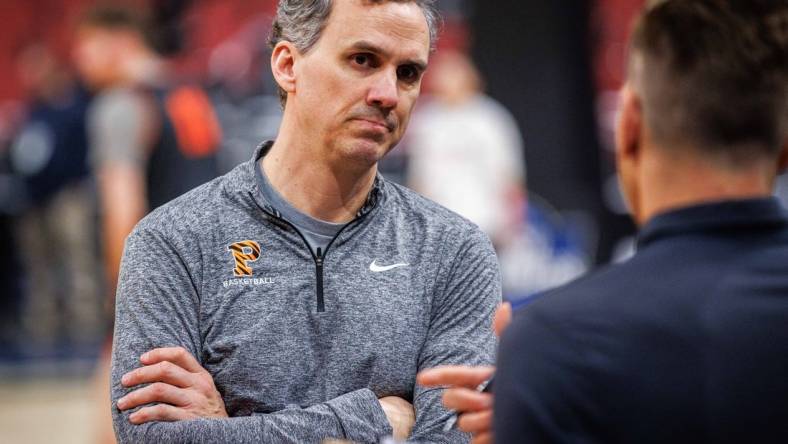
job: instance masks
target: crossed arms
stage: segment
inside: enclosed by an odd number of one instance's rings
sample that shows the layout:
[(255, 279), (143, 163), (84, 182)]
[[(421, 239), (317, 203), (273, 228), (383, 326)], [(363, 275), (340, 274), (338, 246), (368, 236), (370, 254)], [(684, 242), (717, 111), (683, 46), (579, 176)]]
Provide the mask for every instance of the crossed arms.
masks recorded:
[[(458, 429), (444, 433), (441, 428), (450, 415), (441, 404), (442, 390), (415, 386), (412, 413), (407, 401), (399, 399), (379, 399), (369, 388), (361, 388), (318, 404), (302, 408), (293, 406), (271, 413), (253, 413), (249, 416), (227, 417), (221, 395), (214, 384), (213, 378), (200, 363), (199, 296), (193, 270), (189, 269), (169, 240), (154, 230), (138, 229), (128, 238), (119, 283), (116, 316), (116, 332), (113, 345), (112, 406), (116, 436), (120, 442), (318, 442), (329, 437), (347, 439), (359, 442), (376, 442), (384, 435), (407, 436), (409, 428), (414, 425), (410, 439), (434, 442), (465, 442), (470, 438)], [(481, 315), (465, 320), (450, 310), (452, 303), (468, 307), (468, 295), (450, 281), (447, 285), (451, 298), (433, 319), (426, 344), (419, 358), (419, 369), (468, 360), (468, 356), (457, 354), (453, 337), (466, 331), (484, 335), (500, 291), (496, 264), (485, 256), (476, 266), (493, 268), (481, 284), (469, 287), (475, 292), (482, 291), (493, 296), (483, 299), (484, 309)], [(167, 258), (167, 273), (150, 273), (162, 269), (161, 258)], [(471, 251), (480, 250), (479, 245), (468, 245)], [(458, 275), (463, 271), (463, 266), (458, 266)]]
[[(228, 418), (222, 398), (215, 386), (212, 376), (206, 371), (188, 351), (181, 347), (156, 348), (143, 354), (140, 359), (142, 366), (125, 374), (121, 379), (121, 383), (124, 387), (133, 388), (143, 384), (147, 384), (128, 393), (115, 403), (120, 412), (142, 407), (129, 414), (128, 419), (131, 424), (138, 425), (160, 421), (165, 422), (205, 419)], [(392, 432), (397, 439), (405, 439), (410, 434), (415, 418), (412, 405), (403, 399), (395, 397), (386, 397), (379, 400), (387, 421), (391, 424)], [(265, 436), (271, 440), (275, 434), (271, 433)], [(331, 433), (327, 429), (319, 433)]]

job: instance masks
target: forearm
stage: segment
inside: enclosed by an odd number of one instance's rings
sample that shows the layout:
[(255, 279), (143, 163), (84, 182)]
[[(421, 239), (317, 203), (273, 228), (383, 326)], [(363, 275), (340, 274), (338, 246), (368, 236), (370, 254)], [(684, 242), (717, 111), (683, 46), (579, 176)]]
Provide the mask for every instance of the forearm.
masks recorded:
[(460, 444), (470, 442), (471, 436), (459, 430), (455, 427), (448, 431), (444, 431), (444, 427), (448, 420), (454, 413), (446, 409), (442, 404), (442, 397), (444, 389), (435, 388), (422, 390), (414, 402), (418, 409), (417, 413), (418, 421), (408, 442), (425, 443), (452, 444)]
[(118, 278), (125, 240), (135, 226), (144, 216), (147, 211), (147, 205), (145, 197), (145, 185), (141, 170), (131, 165), (103, 165), (97, 174), (102, 218), (101, 231), (104, 248), (105, 270), (110, 291), (114, 295)]
[(137, 425), (131, 424), (128, 419), (128, 415), (113, 411), (113, 419), (116, 436), (118, 443), (209, 443), (230, 442), (241, 443), (262, 442), (262, 425), (259, 417), (247, 417), (216, 419), (200, 419), (171, 422), (154, 422)]
[(232, 442), (237, 443), (255, 442), (286, 443), (318, 443), (327, 438), (337, 438), (360, 442), (377, 442), (383, 436), (390, 435), (391, 429), (374, 393), (367, 389), (361, 389), (304, 409), (292, 407), (274, 413), (222, 419), (205, 419), (171, 422), (157, 422), (135, 425), (129, 423), (128, 414), (113, 409), (116, 433), (119, 443), (214, 443)]

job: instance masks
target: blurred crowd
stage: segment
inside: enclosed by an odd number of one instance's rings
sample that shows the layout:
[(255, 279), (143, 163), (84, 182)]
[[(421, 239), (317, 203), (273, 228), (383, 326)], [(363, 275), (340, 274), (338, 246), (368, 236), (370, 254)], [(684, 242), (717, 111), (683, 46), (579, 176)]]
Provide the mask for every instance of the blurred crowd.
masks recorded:
[[(148, 5), (128, 3), (96, 7), (77, 0), (55, 5), (73, 13), (63, 50), (63, 37), (53, 41), (40, 33), (18, 32), (12, 57), (15, 79), (21, 87), (20, 101), (4, 100), (0, 112), (0, 259), (0, 362), (25, 364), (49, 360), (93, 359), (107, 343), (112, 320), (112, 300), (124, 238), (139, 219), (159, 205), (245, 161), (259, 141), (274, 137), (281, 112), (267, 73), (265, 40), (272, 2), (241, 2), (237, 6), (216, 2), (152, 2)], [(187, 26), (197, 27), (210, 14), (224, 14), (224, 35), (202, 36), (188, 42)], [(199, 51), (185, 58), (187, 44)], [(255, 12), (240, 18), (244, 8)], [(46, 13), (58, 12), (51, 4)]]

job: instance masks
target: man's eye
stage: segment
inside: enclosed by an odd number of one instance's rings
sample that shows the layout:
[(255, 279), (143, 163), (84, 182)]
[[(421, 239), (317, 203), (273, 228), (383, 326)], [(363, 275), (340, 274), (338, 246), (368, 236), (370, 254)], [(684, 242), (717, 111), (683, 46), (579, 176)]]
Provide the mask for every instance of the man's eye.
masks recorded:
[(353, 60), (355, 64), (366, 66), (370, 64), (370, 57), (366, 54), (358, 54), (353, 56)]
[(397, 68), (397, 76), (402, 80), (409, 82), (413, 82), (418, 80), (419, 74), (418, 70), (411, 66), (402, 66)]

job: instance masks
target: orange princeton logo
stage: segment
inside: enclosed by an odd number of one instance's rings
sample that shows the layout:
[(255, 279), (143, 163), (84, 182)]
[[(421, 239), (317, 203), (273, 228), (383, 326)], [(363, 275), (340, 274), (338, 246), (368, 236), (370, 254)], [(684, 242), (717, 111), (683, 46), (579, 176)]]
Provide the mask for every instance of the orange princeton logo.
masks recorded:
[(234, 260), (235, 266), (233, 270), (235, 276), (242, 277), (252, 276), (253, 272), (248, 263), (253, 262), (259, 259), (261, 251), (261, 249), (258, 243), (247, 239), (246, 241), (238, 242), (228, 246), (228, 250), (232, 253)]

